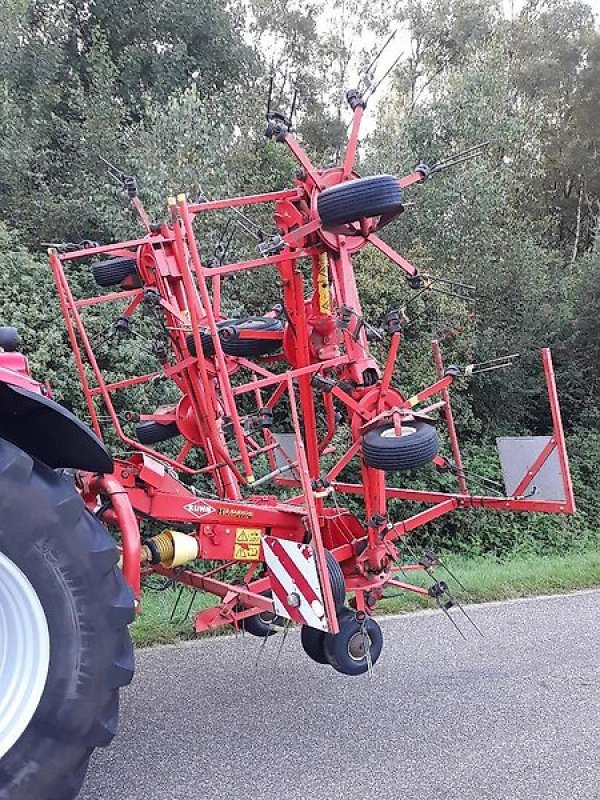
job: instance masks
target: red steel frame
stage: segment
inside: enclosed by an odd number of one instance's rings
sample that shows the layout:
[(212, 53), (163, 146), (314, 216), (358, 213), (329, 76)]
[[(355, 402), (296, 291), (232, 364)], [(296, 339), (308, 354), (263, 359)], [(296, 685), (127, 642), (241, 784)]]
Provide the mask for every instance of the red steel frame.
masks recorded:
[[(510, 498), (473, 495), (468, 490), (448, 391), (455, 378), (445, 372), (438, 342), (432, 343), (437, 380), (409, 399), (391, 385), (402, 335), (394, 332), (384, 368), (370, 355), (352, 261), (353, 255), (371, 243), (410, 277), (418, 276), (417, 269), (376, 235), (381, 219), (364, 219), (333, 232), (322, 227), (316, 201), (321, 190), (358, 177), (353, 171), (363, 106), (357, 105), (343, 167), (325, 170), (315, 168), (293, 135), (286, 129), (280, 136), (302, 167), (293, 189), (192, 204), (182, 195), (168, 199), (169, 221), (152, 227), (138, 198), (134, 201), (147, 233), (139, 239), (64, 253), (48, 251), (61, 307), (93, 428), (102, 437), (100, 400), (117, 436), (133, 453), (116, 460), (112, 476), (80, 475), (82, 494), (92, 509), (102, 496), (110, 502), (103, 519), (121, 530), (124, 574), (139, 599), (141, 576), (154, 571), (184, 585), (216, 594), (222, 604), (196, 615), (197, 631), (237, 622), (272, 606), (263, 593), (269, 588), (269, 575), (255, 576), (262, 561), (262, 548), (241, 559), (234, 543), (241, 526), (298, 542), (310, 542), (315, 550), (329, 628), (334, 633), (339, 630), (324, 555), (327, 547), (341, 564), (356, 609), (371, 611), (387, 585), (423, 594), (428, 591), (394, 579), (400, 557), (395, 543), (407, 533), (459, 508), (574, 513), (575, 507), (550, 351), (541, 352), (553, 423), (552, 439)], [(377, 422), (392, 420), (397, 428), (431, 397), (437, 399), (420, 411), (442, 410), (457, 474), (457, 493), (432, 492), (386, 486), (386, 474), (364, 464), (361, 458), (361, 435)], [(287, 325), (282, 337), (285, 371), (273, 371), (273, 357), (252, 359), (230, 357), (223, 350), (217, 324), (221, 318), (221, 277), (258, 268), (278, 271)], [(152, 302), (162, 315), (173, 345), (168, 361), (153, 373), (107, 383), (86, 328), (85, 312), (96, 305), (126, 302), (118, 316), (132, 319), (142, 304)], [(263, 257), (211, 267), (204, 265), (194, 232), (194, 219), (208, 212), (271, 203), (281, 239), (278, 249)], [(112, 398), (121, 390), (151, 381), (159, 376), (174, 382), (182, 397), (176, 405), (139, 415), (139, 419), (176, 423), (186, 442), (174, 457), (142, 444), (124, 430)], [(257, 408), (272, 409), (287, 397), (296, 452), (293, 478), (276, 477), (278, 485), (299, 490), (287, 501), (253, 492), (255, 459), (266, 454), (274, 472), (277, 441), (267, 428), (250, 434), (237, 404), (241, 397), (253, 398)], [(170, 569), (163, 565), (140, 567), (141, 533), (146, 519), (187, 526), (198, 542), (200, 558), (222, 562), (219, 568), (202, 574), (187, 566)], [(92, 297), (75, 298), (64, 265), (99, 255), (135, 257), (141, 286)], [(536, 500), (523, 494), (552, 450), (557, 449), (564, 483), (564, 501)], [(337, 428), (334, 404), (346, 407), (354, 444), (325, 471), (322, 458), (335, 451), (331, 444)], [(211, 476), (218, 499), (200, 497), (174, 474)], [(430, 506), (401, 521), (388, 519), (387, 500), (416, 501)], [(332, 492), (359, 495), (364, 499), (364, 519), (329, 501)], [(245, 580), (237, 585), (215, 577), (222, 568), (246, 562)], [(338, 479), (353, 458), (360, 461), (361, 484), (348, 483)], [(215, 356), (203, 356), (200, 329), (211, 335)], [(402, 188), (426, 179), (419, 170), (398, 180)], [(314, 376), (330, 378), (330, 390), (315, 392)], [(205, 466), (188, 463), (191, 452), (204, 454)], [(309, 260), (312, 276), (308, 288), (300, 265)], [(225, 439), (224, 421), (231, 421), (233, 441)], [(318, 423), (318, 408), (324, 410), (325, 429)], [(346, 310), (346, 324), (340, 325), (341, 309)], [(187, 345), (191, 334), (196, 355)]]

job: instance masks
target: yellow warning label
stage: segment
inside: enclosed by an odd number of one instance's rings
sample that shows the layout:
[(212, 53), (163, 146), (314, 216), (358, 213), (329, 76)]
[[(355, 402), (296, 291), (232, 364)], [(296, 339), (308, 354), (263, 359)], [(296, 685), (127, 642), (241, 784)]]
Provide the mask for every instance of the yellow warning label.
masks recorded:
[(331, 303), (329, 283), (329, 276), (328, 259), (326, 253), (320, 253), (319, 258), (318, 283), (319, 303), (320, 313), (329, 315), (331, 312)]
[(241, 561), (255, 561), (259, 560), (260, 554), (262, 528), (236, 528), (235, 533), (235, 541), (233, 559)]
[(235, 540), (236, 544), (247, 544), (260, 545), (260, 537), (263, 529), (258, 528), (236, 528)]
[(239, 561), (255, 561), (259, 560), (260, 550), (260, 545), (240, 544), (235, 544), (233, 558)]

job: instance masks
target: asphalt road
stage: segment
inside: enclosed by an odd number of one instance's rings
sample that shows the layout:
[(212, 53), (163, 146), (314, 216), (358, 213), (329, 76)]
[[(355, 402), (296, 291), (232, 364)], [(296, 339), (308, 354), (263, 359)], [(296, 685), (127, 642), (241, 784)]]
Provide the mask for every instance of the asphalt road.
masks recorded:
[(251, 637), (214, 639), (139, 653), (137, 678), (123, 697), (121, 732), (112, 747), (95, 755), (81, 800), (393, 800), (409, 797), (431, 800), (596, 800), (600, 797), (600, 590), (571, 595), (470, 607), (473, 616), (485, 633), (484, 640), (473, 634), (464, 643), (441, 614), (428, 612), (383, 620), (385, 646), (372, 680), (341, 676), (328, 667), (320, 667), (304, 656), (297, 633), (289, 635), (278, 663), (274, 664), (279, 641), (273, 636), (256, 666), (260, 643)]

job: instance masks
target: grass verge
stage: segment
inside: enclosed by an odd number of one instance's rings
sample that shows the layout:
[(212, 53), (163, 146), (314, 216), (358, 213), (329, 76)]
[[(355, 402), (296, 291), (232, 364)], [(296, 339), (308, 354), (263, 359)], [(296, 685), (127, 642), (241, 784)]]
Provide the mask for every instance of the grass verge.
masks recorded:
[[(442, 569), (438, 570), (438, 579), (446, 581), (462, 602), (482, 602), (543, 594), (562, 593), (578, 589), (600, 586), (600, 549), (543, 556), (515, 556), (508, 560), (501, 561), (492, 557), (469, 558), (462, 556), (450, 555), (444, 560), (451, 572), (458, 577), (466, 590), (461, 589)], [(214, 601), (211, 597), (186, 590), (182, 592), (173, 615), (173, 609), (179, 592), (179, 588), (160, 591), (146, 591), (143, 600), (143, 612), (131, 627), (133, 638), (137, 646), (143, 647), (160, 644), (166, 644), (193, 637), (191, 617), (195, 611), (212, 605)], [(417, 595), (402, 592), (381, 601), (377, 609), (378, 613), (402, 613), (428, 607), (435, 607), (434, 603)], [(423, 574), (414, 571), (406, 582), (412, 582), (418, 585), (426, 585)], [(226, 627), (220, 632), (229, 632)]]

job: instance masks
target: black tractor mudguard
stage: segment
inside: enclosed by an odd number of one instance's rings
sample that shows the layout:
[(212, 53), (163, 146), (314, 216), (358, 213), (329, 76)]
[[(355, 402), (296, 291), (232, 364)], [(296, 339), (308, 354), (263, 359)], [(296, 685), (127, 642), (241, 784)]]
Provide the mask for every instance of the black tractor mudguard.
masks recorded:
[(106, 447), (91, 429), (66, 409), (49, 398), (20, 387), (0, 381), (0, 437), (12, 443), (51, 468), (68, 468), (101, 473), (112, 473), (113, 461)]

